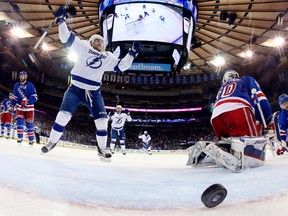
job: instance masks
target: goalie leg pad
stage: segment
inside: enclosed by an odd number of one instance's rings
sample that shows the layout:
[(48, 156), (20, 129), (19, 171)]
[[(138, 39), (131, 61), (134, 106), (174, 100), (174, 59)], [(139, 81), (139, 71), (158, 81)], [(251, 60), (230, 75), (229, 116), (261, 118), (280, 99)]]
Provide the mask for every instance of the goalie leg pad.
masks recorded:
[(188, 160), (186, 164), (186, 166), (193, 165), (193, 166), (197, 165), (200, 161), (200, 160), (205, 158), (206, 155), (203, 152), (207, 144), (207, 142), (203, 141), (199, 141), (195, 143), (196, 144), (192, 146), (187, 149), (188, 153)]
[(216, 163), (225, 167), (233, 172), (239, 172), (242, 170), (242, 166), (241, 162), (243, 161), (238, 160), (235, 156), (223, 150), (219, 147), (213, 143), (210, 143), (203, 151), (203, 152), (215, 160)]

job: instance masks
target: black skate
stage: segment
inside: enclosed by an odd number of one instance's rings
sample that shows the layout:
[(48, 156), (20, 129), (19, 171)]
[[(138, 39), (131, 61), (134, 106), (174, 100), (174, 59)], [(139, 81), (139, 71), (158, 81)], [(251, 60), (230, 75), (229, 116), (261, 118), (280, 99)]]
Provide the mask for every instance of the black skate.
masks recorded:
[(17, 142), (20, 146), (21, 144), (23, 140), (24, 139), (18, 139)]
[(99, 146), (95, 146), (97, 147), (98, 154), (100, 158), (101, 161), (107, 162), (111, 162), (111, 158), (113, 156), (109, 153), (107, 153), (102, 150), (101, 150)]
[(31, 141), (29, 141), (29, 145), (32, 146), (33, 146), (33, 142), (34, 144), (33, 140)]
[(48, 143), (44, 146), (41, 148), (42, 153), (46, 153), (50, 151), (55, 147), (57, 143), (54, 143), (50, 142)]

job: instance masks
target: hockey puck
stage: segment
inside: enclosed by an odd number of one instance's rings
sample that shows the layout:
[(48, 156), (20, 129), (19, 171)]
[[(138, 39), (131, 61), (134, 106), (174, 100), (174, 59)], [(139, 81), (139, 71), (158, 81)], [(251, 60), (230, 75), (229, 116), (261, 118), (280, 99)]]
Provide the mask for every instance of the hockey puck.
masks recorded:
[(202, 193), (201, 200), (206, 207), (211, 208), (215, 207), (221, 203), (222, 203), (225, 198), (226, 198), (227, 192), (226, 188), (223, 185), (219, 184), (214, 184), (210, 186)]

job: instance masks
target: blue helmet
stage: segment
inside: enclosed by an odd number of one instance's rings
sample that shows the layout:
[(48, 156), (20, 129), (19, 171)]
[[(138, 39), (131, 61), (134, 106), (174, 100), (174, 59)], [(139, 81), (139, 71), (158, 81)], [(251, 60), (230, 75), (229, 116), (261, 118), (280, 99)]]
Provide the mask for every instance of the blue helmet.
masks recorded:
[(278, 97), (278, 101), (279, 105), (282, 109), (284, 109), (283, 104), (286, 102), (288, 102), (288, 95), (286, 94), (282, 94)]
[(26, 71), (22, 71), (20, 72), (19, 73), (19, 77), (22, 75), (26, 77), (27, 79), (27, 75), (28, 76)]

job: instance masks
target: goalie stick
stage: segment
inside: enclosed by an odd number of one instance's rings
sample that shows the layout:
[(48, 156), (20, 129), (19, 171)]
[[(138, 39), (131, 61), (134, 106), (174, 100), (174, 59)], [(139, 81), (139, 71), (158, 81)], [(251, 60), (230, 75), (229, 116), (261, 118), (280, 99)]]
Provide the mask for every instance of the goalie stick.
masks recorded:
[[(40, 44), (44, 39), (47, 34), (53, 26), (54, 26), (57, 19), (57, 16), (50, 25), (44, 32), (37, 42), (34, 46), (34, 47), (32, 48), (37, 49)], [(68, 7), (70, 4), (72, 0), (66, 0), (66, 3), (64, 7), (65, 9), (68, 8)]]
[(251, 93), (254, 97), (255, 98), (255, 102), (259, 111), (261, 118), (264, 128), (267, 128), (267, 126), (263, 113), (260, 103), (258, 99), (257, 92), (255, 88), (254, 87), (251, 91)]

